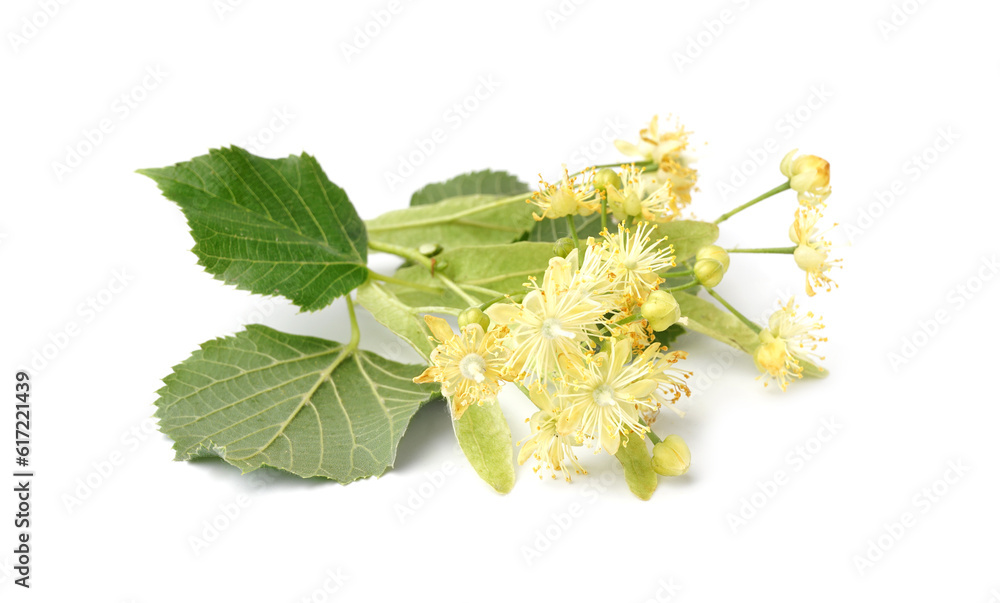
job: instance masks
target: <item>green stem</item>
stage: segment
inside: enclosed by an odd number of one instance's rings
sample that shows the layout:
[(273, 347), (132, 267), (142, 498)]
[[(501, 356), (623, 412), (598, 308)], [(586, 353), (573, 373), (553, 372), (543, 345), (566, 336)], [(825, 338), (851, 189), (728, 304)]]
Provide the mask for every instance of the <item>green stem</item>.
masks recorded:
[[(619, 168), (623, 165), (629, 165), (631, 164), (638, 168), (648, 168), (653, 167), (657, 164), (652, 161), (634, 162), (636, 161), (620, 161), (606, 164), (601, 164), (590, 166), (587, 169)], [(584, 171), (579, 171), (569, 175), (571, 177), (575, 177), (584, 173)]]
[(479, 306), (480, 310), (484, 311), (491, 306), (497, 303), (504, 302), (505, 300), (509, 300), (514, 303), (517, 303), (520, 299), (524, 297), (525, 293), (519, 293), (512, 295), (503, 295), (490, 299)]
[(607, 230), (607, 225), (608, 221), (607, 214), (607, 200), (606, 194), (601, 196), (601, 220), (602, 232)]
[(369, 269), (369, 277), (382, 282), (395, 284), (431, 293), (441, 293), (442, 289), (438, 287), (434, 287), (381, 274)]
[(433, 263), (431, 259), (422, 254), (416, 249), (394, 245), (387, 243), (369, 240), (368, 246), (371, 250), (392, 254), (423, 266), (429, 270), (433, 268)]
[(706, 291), (735, 316), (752, 330), (756, 333), (760, 333), (761, 327), (749, 319), (739, 312), (731, 305), (712, 289), (706, 287)]
[(700, 284), (698, 280), (693, 280), (685, 284), (660, 290), (668, 292), (679, 291), (695, 287)]
[(634, 322), (643, 318), (640, 311), (637, 313), (629, 316), (620, 320), (616, 321), (612, 324), (616, 326), (625, 325)]
[(345, 349), (348, 353), (352, 352), (357, 348), (360, 341), (360, 332), (357, 321), (354, 303), (349, 294), (345, 296), (346, 302), (351, 325), (351, 338)]
[(417, 307), (411, 307), (410, 312), (415, 315), (430, 314), (444, 314), (458, 316), (464, 311), (461, 309), (444, 306), (419, 306)]
[(477, 293), (490, 296), (490, 298), (501, 295), (500, 292), (495, 290), (468, 283), (460, 283), (459, 286), (464, 289), (470, 292)]
[(481, 301), (471, 296), (449, 278), (437, 272), (436, 278), (440, 279), (442, 283), (460, 297), (470, 306), (479, 306)]
[(685, 276), (690, 276), (694, 274), (694, 271), (689, 269), (689, 270), (661, 273), (663, 274), (659, 275), (665, 278), (669, 278)]
[(569, 215), (564, 219), (566, 219), (571, 236), (574, 242), (574, 246), (578, 248), (580, 244), (577, 231), (575, 224), (575, 220), (573, 215)]
[(651, 427), (645, 421), (640, 419), (641, 424), (649, 430), (645, 433), (650, 439), (654, 445), (660, 443), (662, 440), (653, 432)]
[(788, 247), (763, 248), (735, 249), (728, 249), (726, 253), (750, 253), (773, 254), (793, 254), (796, 249), (795, 245)]
[(787, 181), (782, 184), (761, 195), (721, 216), (713, 224), (719, 224), (736, 214), (780, 192), (790, 189), (790, 181)]

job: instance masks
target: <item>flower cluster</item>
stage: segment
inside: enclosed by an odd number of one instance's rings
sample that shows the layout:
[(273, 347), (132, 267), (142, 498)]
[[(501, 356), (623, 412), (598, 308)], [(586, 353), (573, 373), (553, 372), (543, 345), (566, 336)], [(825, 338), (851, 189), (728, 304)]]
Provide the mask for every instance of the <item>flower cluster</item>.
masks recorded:
[[(484, 332), (479, 322), (466, 326), (459, 336), (430, 316), (427, 320), (439, 344), (432, 358), (433, 366), (417, 379), (441, 382), (457, 414), (472, 404), (481, 404), (494, 399), (503, 381), (517, 382), (527, 390), (538, 410), (529, 420), (533, 434), (525, 441), (519, 459), (522, 463), (531, 457), (553, 472), (584, 472), (572, 449), (584, 445), (615, 455), (624, 438), (644, 436), (662, 404), (671, 404), (690, 391), (684, 381), (690, 373), (673, 367), (686, 353), (666, 350), (654, 341), (656, 330), (666, 329), (680, 317), (670, 293), (658, 290), (662, 273), (674, 266), (672, 247), (654, 236), (652, 226), (641, 222), (632, 229), (619, 224), (614, 234), (605, 230), (600, 239), (589, 239), (583, 249), (574, 249), (565, 257), (552, 257), (540, 283), (532, 277), (522, 301), (492, 304), (486, 310), (493, 327)], [(644, 314), (643, 305), (649, 302), (655, 307)], [(671, 311), (674, 320), (664, 319)]]
[[(581, 258), (577, 248), (564, 258), (552, 258), (541, 283), (527, 283), (529, 291), (521, 303), (493, 304), (486, 312), (494, 322), (509, 329), (506, 344), (511, 351), (511, 370), (517, 372), (515, 379), (528, 386), (539, 410), (531, 419), (532, 434), (523, 447), (520, 462), (533, 455), (538, 465), (566, 473), (566, 464), (581, 472), (571, 448), (585, 444), (613, 455), (630, 434), (642, 438), (649, 428), (647, 422), (665, 402), (671, 404), (689, 391), (684, 381), (690, 374), (672, 365), (685, 357), (684, 352), (668, 352), (654, 341), (655, 333), (641, 308), (653, 296), (670, 296), (657, 289), (662, 280), (659, 274), (674, 266), (671, 247), (652, 237), (653, 228), (641, 223), (633, 231), (620, 224), (616, 233), (603, 232), (601, 241), (589, 240)], [(672, 325), (661, 320), (654, 326), (662, 330)]]
[[(570, 478), (586, 472), (577, 455), (581, 447), (618, 456), (624, 465), (640, 471), (647, 448), (632, 449), (630, 440), (644, 447), (647, 434), (655, 445), (645, 470), (672, 477), (686, 473), (691, 454), (682, 438), (674, 434), (660, 440), (649, 428), (664, 406), (676, 411), (675, 401), (691, 393), (687, 383), (691, 373), (676, 366), (687, 353), (667, 350), (658, 334), (680, 324), (748, 352), (761, 375), (757, 379), (785, 390), (796, 378), (823, 373), (816, 347), (827, 340), (816, 333), (825, 327), (812, 313), (800, 314), (792, 297), (761, 326), (745, 317), (716, 291), (730, 268), (732, 253), (788, 254), (805, 274), (805, 291), (808, 297), (837, 286), (828, 274), (841, 260), (831, 258), (831, 244), (817, 227), (831, 192), (829, 162), (816, 156), (789, 152), (780, 163), (783, 183), (708, 223), (683, 215), (699, 178), (688, 154), (690, 133), (681, 126), (663, 130), (656, 116), (640, 131), (638, 143), (616, 140), (616, 147), (636, 161), (619, 167), (595, 166), (572, 175), (564, 165), (561, 178), (553, 184), (540, 179), (539, 189), (526, 200), (535, 206), (534, 220), (564, 220), (569, 236), (556, 241), (544, 272), (529, 278), (522, 292), (504, 294), (460, 313), (458, 334), (441, 319), (425, 318), (437, 347), (430, 356), (431, 365), (415, 382), (440, 382), (456, 420), (472, 405), (493, 404), (504, 383), (516, 383), (537, 409), (527, 420), (531, 433), (521, 444), (518, 463), (534, 460), (535, 472)], [(775, 194), (794, 190), (798, 203), (788, 235), (794, 246), (727, 249), (718, 244), (720, 223)], [(667, 236), (683, 248), (680, 266)]]

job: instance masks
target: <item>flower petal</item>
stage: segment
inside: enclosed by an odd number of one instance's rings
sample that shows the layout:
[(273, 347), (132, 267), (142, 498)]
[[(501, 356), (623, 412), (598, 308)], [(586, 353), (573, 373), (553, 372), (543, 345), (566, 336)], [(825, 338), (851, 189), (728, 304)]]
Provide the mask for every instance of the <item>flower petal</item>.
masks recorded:
[(425, 315), (424, 319), (435, 339), (442, 343), (449, 341), (455, 334), (448, 322), (438, 317), (430, 315)]

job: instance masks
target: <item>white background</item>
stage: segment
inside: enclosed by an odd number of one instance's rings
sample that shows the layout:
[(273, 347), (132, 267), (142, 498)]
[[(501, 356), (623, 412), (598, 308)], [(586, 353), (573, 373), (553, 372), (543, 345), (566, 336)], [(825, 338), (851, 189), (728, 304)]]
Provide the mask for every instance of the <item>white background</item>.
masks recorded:
[[(998, 70), (995, 2), (892, 1), (534, 2), (401, 2), (384, 26), (388, 0), (357, 2), (63, 2), (48, 19), (39, 0), (7, 0), (2, 11), (2, 317), (0, 466), (13, 471), (13, 374), (53, 341), (65, 344), (34, 370), (32, 580), (30, 593), (11, 583), (14, 497), (5, 476), (0, 504), (0, 596), (3, 600), (174, 601), (424, 600), (572, 600), (1000, 601), (997, 355), (997, 208)], [(346, 190), (365, 219), (402, 206), (421, 185), (485, 166), (512, 171), (528, 182), (570, 166), (619, 160), (609, 139), (631, 139), (654, 113), (677, 115), (693, 132), (702, 186), (692, 210), (707, 220), (781, 182), (777, 163), (795, 146), (831, 160), (834, 192), (827, 213), (844, 267), (834, 274), (841, 288), (806, 299), (802, 275), (787, 256), (736, 256), (721, 292), (756, 319), (789, 293), (826, 318), (830, 379), (795, 383), (786, 394), (761, 386), (749, 361), (711, 340), (683, 339), (699, 394), (682, 403), (688, 418), (664, 421), (657, 430), (682, 434), (694, 453), (689, 476), (663, 481), (650, 503), (632, 498), (609, 459), (584, 457), (593, 474), (572, 484), (538, 479), (524, 466), (513, 493), (503, 498), (481, 483), (456, 450), (447, 415), (439, 405), (421, 410), (400, 446), (397, 467), (382, 477), (345, 486), (265, 474), (243, 476), (225, 463), (174, 463), (170, 443), (149, 422), (160, 379), (202, 342), (256, 321), (291, 332), (344, 340), (348, 333), (342, 301), (317, 314), (300, 314), (284, 300), (253, 296), (215, 280), (196, 265), (183, 215), (136, 168), (165, 166), (234, 143), (273, 158), (308, 150)], [(795, 203), (788, 193), (724, 223), (723, 245), (784, 246)], [(365, 313), (361, 317), (365, 347), (404, 360), (415, 360)], [(447, 136), (393, 189), (385, 179), (437, 127)], [(54, 169), (104, 118), (112, 127), (69, 174)], [(241, 513), (198, 555), (190, 540), (242, 500)], [(529, 403), (510, 393), (502, 399), (517, 440), (525, 434)], [(862, 572), (857, 562), (879, 540), (889, 550)], [(778, 470), (789, 478), (768, 497), (759, 490)], [(758, 503), (746, 525), (731, 525), (746, 500)], [(950, 486), (941, 482), (954, 462), (970, 468)], [(814, 440), (826, 420), (841, 426), (827, 443)], [(885, 530), (906, 512), (916, 519), (893, 537)], [(365, 26), (377, 35), (348, 52)], [(750, 179), (724, 193), (742, 169)], [(377, 256), (375, 266), (391, 271), (392, 260)], [(105, 292), (118, 272), (127, 284)], [(455, 103), (475, 108), (458, 118)]]

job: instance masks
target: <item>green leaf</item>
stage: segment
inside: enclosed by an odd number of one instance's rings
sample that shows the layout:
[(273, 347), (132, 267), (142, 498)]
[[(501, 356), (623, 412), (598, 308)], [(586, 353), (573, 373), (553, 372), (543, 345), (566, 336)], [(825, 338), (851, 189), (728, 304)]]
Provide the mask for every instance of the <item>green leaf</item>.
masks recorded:
[[(518, 242), (510, 244), (461, 247), (446, 251), (436, 256), (437, 264), (436, 272), (448, 277), (474, 297), (484, 302), (492, 298), (524, 291), (523, 285), (530, 275), (541, 278), (553, 253), (551, 243)], [(445, 306), (460, 309), (466, 308), (469, 304), (451, 290), (443, 289), (438, 295), (397, 285), (388, 288), (396, 294), (401, 301), (412, 306)], [(419, 266), (407, 266), (398, 270), (394, 276), (408, 281), (431, 286), (440, 286), (440, 280), (432, 276), (426, 268)]]
[(716, 305), (712, 302), (684, 292), (674, 292), (673, 295), (680, 306), (682, 315), (688, 318), (687, 329), (701, 333), (747, 353), (751, 355), (759, 342), (757, 334), (727, 310)]
[(396, 363), (369, 352), (351, 350), (343, 344), (316, 338), (287, 334), (259, 325), (251, 325), (236, 335), (207, 342), (165, 378), (156, 405), (161, 430), (174, 440), (177, 461), (216, 455), (245, 472), (269, 465), (305, 477), (322, 476), (345, 484), (363, 478), (382, 475), (394, 463), (397, 445), (414, 413), (434, 394), (436, 388), (411, 382), (423, 367)]
[(467, 195), (448, 199), (427, 205), (422, 205), (389, 212), (367, 222), (368, 235), (373, 241), (412, 248), (427, 244), (439, 245), (445, 249), (469, 245), (481, 245), (506, 243), (520, 239), (534, 226), (533, 206), (526, 202), (526, 197), (507, 197), (492, 195)]
[(676, 339), (685, 333), (686, 331), (681, 325), (675, 323), (663, 331), (655, 332), (655, 341), (664, 347), (670, 347)]
[(675, 259), (679, 263), (694, 256), (701, 247), (712, 244), (719, 238), (719, 228), (714, 224), (706, 222), (686, 220), (679, 220), (662, 223), (656, 223), (656, 234), (661, 237), (666, 235), (668, 243), (674, 246)]
[(829, 376), (829, 370), (802, 359), (797, 359), (803, 370), (802, 376), (816, 378), (825, 378)]
[(165, 168), (138, 170), (155, 181), (165, 196), (178, 204), (186, 216), (196, 243), (193, 250), (202, 266), (215, 277), (238, 288), (265, 295), (282, 294), (306, 311), (319, 310), (367, 280), (367, 238), (364, 225), (343, 190), (330, 182), (314, 158), (306, 154), (279, 159), (264, 159), (237, 147), (212, 150), (206, 155)]
[(642, 500), (649, 500), (658, 485), (658, 477), (652, 468), (651, 461), (651, 454), (644, 439), (634, 434), (629, 434), (627, 446), (624, 438), (615, 455), (623, 467), (627, 484), (632, 493)]
[[(571, 236), (566, 218), (558, 219), (545, 219), (536, 223), (528, 237), (528, 241), (543, 242), (554, 242), (561, 238)], [(589, 236), (598, 237), (602, 231), (600, 213), (596, 212), (588, 216), (575, 216), (574, 220), (580, 241), (585, 241)]]
[(681, 315), (688, 319), (687, 329), (709, 336), (748, 354), (752, 354), (759, 342), (757, 335), (750, 328), (724, 308), (720, 307), (709, 301), (682, 291), (675, 291), (673, 295), (681, 309)]
[(471, 195), (495, 195), (503, 197), (527, 193), (529, 189), (528, 185), (522, 182), (515, 176), (503, 171), (494, 171), (487, 169), (457, 176), (444, 182), (428, 184), (413, 194), (410, 202), (411, 206), (431, 204), (448, 198)]
[(427, 361), (434, 347), (428, 338), (430, 333), (421, 315), (412, 308), (401, 301), (383, 285), (374, 281), (370, 281), (358, 288), (356, 295), (357, 302), (370, 312), (378, 322), (387, 327), (413, 347)]
[(513, 488), (515, 477), (513, 458), (513, 445), (511, 432), (498, 403), (493, 403), (480, 406), (476, 404), (469, 406), (458, 420), (453, 422), (457, 439), (464, 453), (480, 477), (499, 493), (506, 494)]

